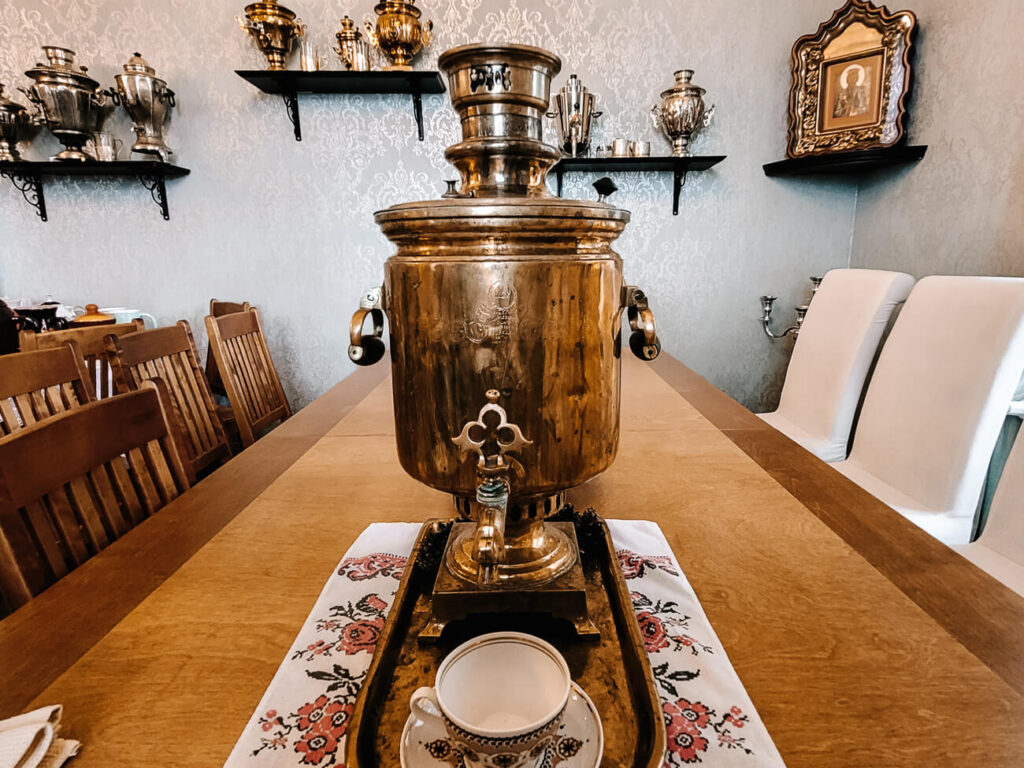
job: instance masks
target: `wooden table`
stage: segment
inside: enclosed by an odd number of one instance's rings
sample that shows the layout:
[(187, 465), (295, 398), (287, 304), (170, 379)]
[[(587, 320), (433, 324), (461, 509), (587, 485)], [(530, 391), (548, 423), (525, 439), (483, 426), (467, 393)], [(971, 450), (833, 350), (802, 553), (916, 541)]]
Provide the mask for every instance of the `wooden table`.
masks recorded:
[[(1013, 766), (1024, 766), (1024, 601), (769, 427), (676, 361), (665, 356), (651, 367), (624, 360), (622, 438), (618, 459), (610, 470), (569, 495), (579, 505), (594, 505), (606, 517), (649, 518), (659, 521), (789, 768), (804, 766)], [(338, 559), (371, 520), (408, 521), (448, 513), (450, 500), (405, 476), (397, 462), (386, 365), (354, 374), (174, 503), (0, 624), (0, 717), (49, 702), (65, 704), (65, 732), (86, 744), (76, 766), (217, 766), (226, 758)]]

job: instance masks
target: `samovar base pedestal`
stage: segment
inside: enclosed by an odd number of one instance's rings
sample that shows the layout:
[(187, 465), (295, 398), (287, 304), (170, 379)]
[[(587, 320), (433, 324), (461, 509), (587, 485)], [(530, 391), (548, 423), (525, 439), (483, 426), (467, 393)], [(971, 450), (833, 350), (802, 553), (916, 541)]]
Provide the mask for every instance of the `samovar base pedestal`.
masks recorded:
[(555, 578), (539, 584), (521, 585), (514, 582), (499, 582), (491, 586), (483, 586), (455, 576), (447, 565), (448, 551), (475, 530), (475, 523), (457, 523), (453, 525), (448, 541), (445, 558), (438, 570), (432, 594), (431, 618), (419, 635), (419, 643), (426, 644), (437, 642), (446, 626), (455, 621), (471, 620), (474, 615), (491, 614), (544, 614), (567, 621), (573, 628), (578, 637), (596, 639), (600, 632), (590, 619), (587, 606), (585, 578), (578, 554), (579, 550), (573, 523), (547, 523), (560, 537), (565, 537), (576, 555), (571, 567)]
[(393, 64), (382, 67), (382, 71), (413, 71), (413, 66), (406, 64)]

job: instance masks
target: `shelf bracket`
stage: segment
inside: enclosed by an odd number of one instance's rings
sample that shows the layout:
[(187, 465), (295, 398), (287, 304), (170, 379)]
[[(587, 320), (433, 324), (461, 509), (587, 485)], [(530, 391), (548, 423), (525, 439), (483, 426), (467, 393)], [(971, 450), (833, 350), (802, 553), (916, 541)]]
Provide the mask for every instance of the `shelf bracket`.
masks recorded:
[(421, 92), (417, 89), (413, 89), (412, 94), (415, 120), (417, 124), (419, 141), (424, 141), (423, 113)]
[(560, 197), (562, 196), (563, 188), (563, 170), (560, 168), (556, 170), (557, 186), (557, 196)]
[(165, 178), (162, 174), (150, 176), (140, 174), (139, 178), (144, 187), (149, 191), (153, 200), (160, 209), (164, 220), (169, 220), (169, 213), (166, 193)]
[(295, 140), (300, 142), (302, 139), (300, 117), (297, 93), (292, 92), (282, 94), (288, 117), (293, 125)]
[(676, 168), (674, 172), (673, 197), (673, 215), (678, 216), (680, 193), (686, 179), (686, 170)]
[(8, 178), (21, 193), (24, 199), (35, 209), (36, 213), (43, 222), (48, 221), (42, 181), (42, 176), (37, 174), (21, 174), (5, 170), (0, 165), (0, 177)]

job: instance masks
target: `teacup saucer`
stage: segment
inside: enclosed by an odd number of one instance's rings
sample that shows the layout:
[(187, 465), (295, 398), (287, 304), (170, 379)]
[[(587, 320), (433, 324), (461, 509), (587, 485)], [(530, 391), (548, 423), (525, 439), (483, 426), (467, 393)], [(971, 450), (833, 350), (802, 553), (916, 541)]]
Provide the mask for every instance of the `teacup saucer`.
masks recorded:
[[(583, 689), (573, 682), (563, 720), (554, 743), (548, 749), (536, 768), (598, 768), (603, 752), (603, 728), (596, 708)], [(465, 764), (461, 754), (448, 738), (443, 726), (434, 720), (424, 721), (411, 713), (404, 727), (400, 745), (401, 768), (437, 768), (445, 766), (464, 768)]]

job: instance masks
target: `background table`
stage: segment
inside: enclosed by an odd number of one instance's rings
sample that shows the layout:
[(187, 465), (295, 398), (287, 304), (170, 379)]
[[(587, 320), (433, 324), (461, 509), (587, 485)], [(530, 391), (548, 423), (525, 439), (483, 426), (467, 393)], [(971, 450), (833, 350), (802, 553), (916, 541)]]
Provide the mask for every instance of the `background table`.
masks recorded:
[[(569, 495), (579, 505), (593, 505), (606, 516), (659, 521), (788, 766), (936, 766), (947, 757), (958, 765), (1024, 766), (1024, 601), (779, 434), (679, 363), (665, 356), (651, 367), (625, 359), (621, 448), (612, 469)], [(0, 624), (0, 717), (42, 703), (64, 703), (66, 733), (86, 743), (77, 766), (215, 766), (224, 761), (339, 557), (368, 522), (415, 520), (448, 513), (450, 500), (404, 475), (397, 462), (387, 367), (381, 364), (348, 378), (240, 456)]]

